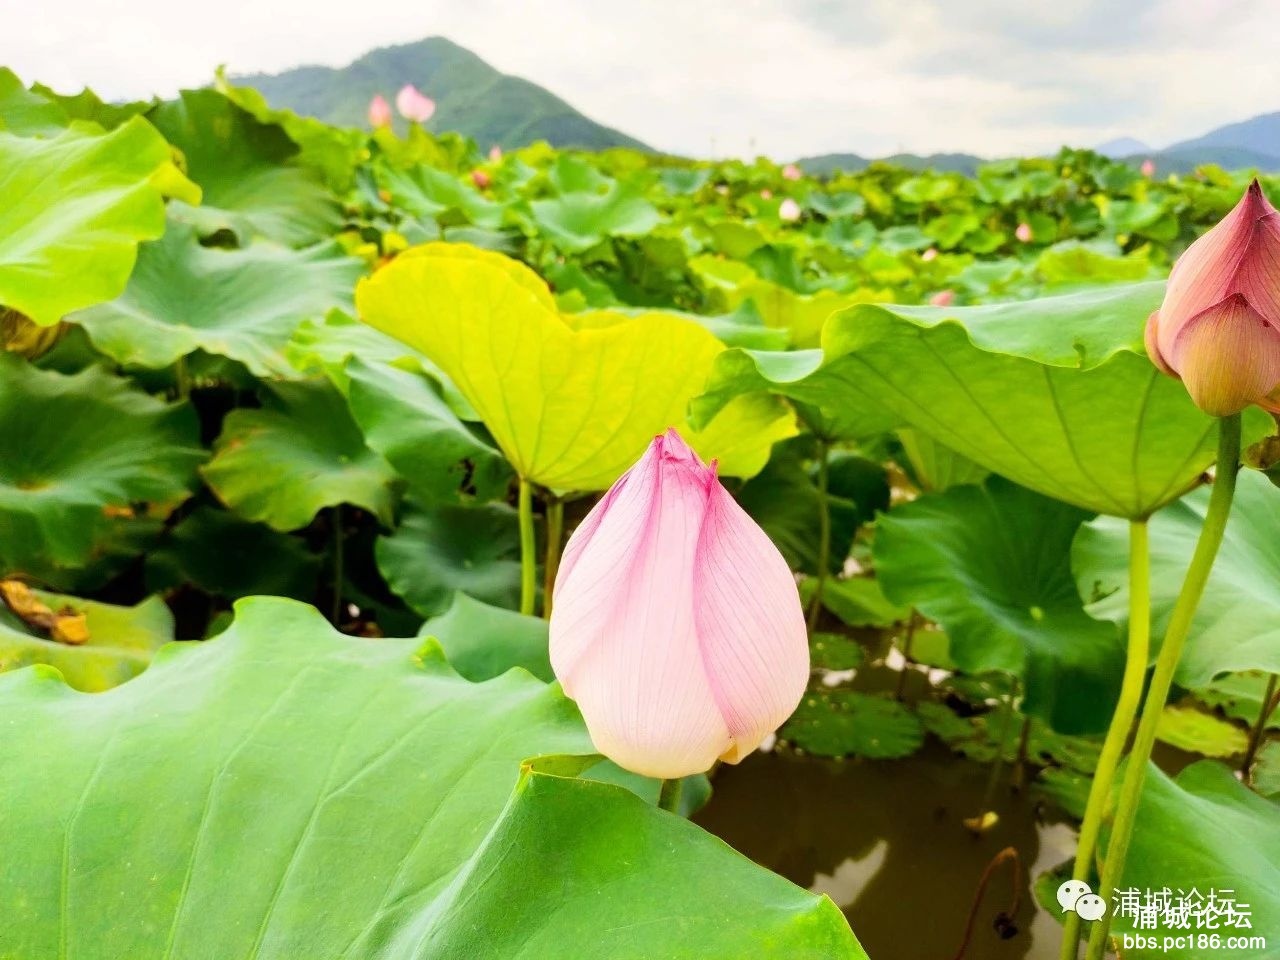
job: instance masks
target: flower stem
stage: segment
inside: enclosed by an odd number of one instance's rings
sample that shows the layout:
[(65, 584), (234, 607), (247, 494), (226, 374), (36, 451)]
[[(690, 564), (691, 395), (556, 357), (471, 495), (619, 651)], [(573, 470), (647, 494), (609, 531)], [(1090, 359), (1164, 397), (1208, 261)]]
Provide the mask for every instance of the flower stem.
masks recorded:
[[(1110, 799), (1118, 764), (1140, 706), (1149, 656), (1150, 624), (1150, 565), (1148, 524), (1145, 518), (1129, 522), (1129, 610), (1127, 654), (1119, 698), (1101, 749), (1080, 831), (1072, 875), (1075, 880), (1087, 880), (1092, 868), (1100, 830)], [(1065, 915), (1060, 960), (1077, 960), (1081, 918), (1074, 910)]]
[[(1241, 437), (1241, 417), (1236, 415), (1220, 418), (1217, 466), (1209, 505), (1193, 556), (1171, 616), (1158, 657), (1122, 782), (1109, 844), (1106, 851), (1098, 894), (1106, 900), (1122, 879), (1144, 781), (1158, 726), (1185, 641), (1225, 532), (1238, 474)], [(1087, 960), (1102, 960), (1106, 949), (1111, 916), (1109, 912), (1093, 925), (1086, 956)]]
[(826, 580), (829, 574), (832, 532), (832, 523), (828, 493), (829, 487), (829, 466), (828, 461), (829, 445), (826, 440), (818, 440), (818, 467), (817, 488), (819, 496), (819, 523), (818, 568), (814, 592), (811, 598), (808, 614), (808, 628), (811, 633), (816, 626), (822, 603), (822, 596)]
[(343, 607), (344, 559), (344, 513), (342, 504), (338, 504), (331, 508), (330, 519), (332, 539), (331, 558), (332, 580), (331, 623), (340, 629)]
[(518, 515), (521, 549), (521, 589), (520, 612), (525, 615), (533, 615), (535, 610), (536, 590), (536, 543), (532, 505), (532, 485), (522, 477), (519, 481)]
[(682, 788), (682, 779), (677, 778), (663, 780), (660, 789), (658, 805), (661, 809), (678, 814)]
[(1257, 753), (1264, 738), (1268, 720), (1280, 704), (1280, 698), (1277, 694), (1277, 685), (1280, 680), (1280, 674), (1271, 673), (1262, 701), (1259, 716), (1251, 732), (1247, 750), (1241, 768), (1241, 775), (1248, 781), (1249, 774)]
[(546, 502), (546, 538), (544, 568), (543, 617), (549, 619), (551, 614), (554, 588), (561, 554), (563, 533), (564, 503), (559, 497), (548, 494)]

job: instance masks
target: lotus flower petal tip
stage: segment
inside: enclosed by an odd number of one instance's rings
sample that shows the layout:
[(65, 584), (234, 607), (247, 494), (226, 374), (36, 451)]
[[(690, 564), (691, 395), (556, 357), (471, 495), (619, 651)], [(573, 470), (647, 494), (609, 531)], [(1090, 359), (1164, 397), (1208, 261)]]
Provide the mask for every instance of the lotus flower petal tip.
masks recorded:
[(411, 84), (406, 84), (399, 91), (396, 98), (396, 107), (401, 116), (413, 122), (424, 123), (432, 116), (435, 110), (435, 102), (424, 95)]
[(393, 118), (390, 104), (381, 94), (373, 96), (368, 108), (368, 119), (370, 126), (376, 129), (390, 126)]
[(549, 636), (551, 663), (567, 695), (576, 700), (597, 749), (625, 768), (647, 776), (673, 778), (706, 771), (718, 758), (735, 763), (759, 746), (794, 711), (806, 687), (810, 670), (806, 628), (795, 581), (778, 549), (716, 479), (714, 465), (706, 466), (673, 429), (655, 438), (642, 458), (616, 482), (569, 538), (556, 580)]
[(1216, 417), (1237, 413), (1253, 403), (1275, 410), (1280, 403), (1280, 217), (1255, 178), (1236, 207), (1188, 248), (1172, 268), (1163, 303), (1148, 321), (1145, 340), (1149, 356), (1164, 373), (1182, 379), (1195, 403)]

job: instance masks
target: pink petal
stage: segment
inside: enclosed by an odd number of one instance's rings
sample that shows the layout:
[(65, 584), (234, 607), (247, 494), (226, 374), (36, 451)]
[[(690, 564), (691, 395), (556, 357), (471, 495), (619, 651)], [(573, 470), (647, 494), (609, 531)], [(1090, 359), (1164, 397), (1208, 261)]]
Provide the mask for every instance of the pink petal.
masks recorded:
[(784, 180), (797, 181), (802, 178), (802, 171), (796, 164), (787, 164), (782, 169), (781, 174)]
[(699, 541), (694, 572), (695, 622), (702, 658), (715, 700), (733, 743), (720, 757), (734, 764), (759, 746), (764, 738), (775, 731), (797, 707), (806, 688), (810, 672), (809, 648), (804, 616), (794, 578), (784, 558), (768, 537), (719, 483), (713, 483)]
[(1019, 224), (1015, 230), (1015, 236), (1018, 241), (1025, 243), (1030, 242), (1033, 237), (1033, 233), (1029, 224), (1024, 222)]
[(954, 303), (955, 295), (954, 291), (950, 289), (944, 289), (933, 294), (928, 301), (930, 305), (940, 307), (946, 307), (950, 306)]
[(368, 120), (371, 127), (376, 128), (390, 126), (393, 120), (391, 106), (383, 96), (377, 95), (372, 98), (368, 108)]
[(1255, 310), (1242, 294), (1235, 294), (1226, 301), (1203, 312), (1182, 327), (1174, 341), (1170, 362), (1179, 373), (1196, 404), (1211, 415), (1224, 416), (1240, 412), (1245, 407), (1263, 400), (1280, 386), (1280, 332)]
[(779, 209), (779, 216), (782, 221), (787, 222), (793, 222), (799, 220), (802, 211), (797, 201), (791, 198), (786, 198), (781, 203)]
[(405, 84), (398, 93), (396, 99), (396, 106), (401, 116), (413, 122), (422, 123), (431, 117), (435, 110), (435, 103), (416, 89), (412, 84)]
[(1144, 330), (1144, 342), (1149, 357), (1156, 366), (1165, 374), (1176, 378), (1178, 374), (1169, 365), (1160, 352), (1158, 343), (1159, 335), (1159, 310), (1155, 310), (1149, 317)]

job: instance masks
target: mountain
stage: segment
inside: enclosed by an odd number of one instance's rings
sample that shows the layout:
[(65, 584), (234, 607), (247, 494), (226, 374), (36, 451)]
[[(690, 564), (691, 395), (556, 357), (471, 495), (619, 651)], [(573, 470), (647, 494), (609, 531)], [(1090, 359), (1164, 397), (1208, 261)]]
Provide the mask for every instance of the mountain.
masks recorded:
[(1139, 154), (1123, 159), (1136, 166), (1149, 159), (1155, 164), (1158, 176), (1172, 173), (1191, 174), (1197, 167), (1207, 164), (1215, 164), (1227, 170), (1243, 170), (1254, 169), (1266, 173), (1280, 172), (1280, 157), (1262, 153), (1244, 147), (1203, 145), (1187, 147), (1174, 146), (1162, 151)]
[(812, 175), (827, 176), (838, 170), (851, 173), (863, 170), (873, 162), (878, 160), (917, 171), (930, 170), (941, 172), (959, 172), (971, 176), (984, 160), (974, 155), (959, 153), (921, 155), (902, 153), (874, 159), (851, 153), (833, 153), (799, 159), (796, 164)]
[(503, 74), (471, 52), (442, 37), (432, 37), (418, 42), (373, 50), (345, 67), (303, 66), (277, 74), (248, 74), (231, 77), (233, 83), (258, 89), (273, 106), (286, 108), (339, 125), (362, 127), (367, 125), (367, 107), (373, 96), (380, 93), (391, 100), (403, 84), (413, 84), (438, 104), (428, 127), (436, 131), (454, 130), (473, 138), (482, 150), (494, 144), (511, 149), (543, 138), (556, 146), (600, 150), (612, 147), (650, 148), (625, 134), (591, 120), (545, 88), (524, 79)]
[(1141, 154), (1147, 154), (1153, 152), (1153, 148), (1142, 141), (1132, 137), (1120, 137), (1105, 142), (1094, 148), (1096, 152), (1109, 158), (1116, 159), (1126, 158)]
[(1169, 151), (1186, 151), (1199, 149), (1228, 147), (1245, 149), (1256, 154), (1272, 158), (1280, 158), (1280, 112), (1275, 112), (1219, 127), (1199, 137), (1176, 143), (1165, 149)]

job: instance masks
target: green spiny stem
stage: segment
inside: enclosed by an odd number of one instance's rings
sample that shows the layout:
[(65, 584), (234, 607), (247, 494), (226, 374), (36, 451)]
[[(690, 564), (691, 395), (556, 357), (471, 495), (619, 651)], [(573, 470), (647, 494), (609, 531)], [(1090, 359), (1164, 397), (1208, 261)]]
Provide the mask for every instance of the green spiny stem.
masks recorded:
[(546, 502), (546, 539), (544, 565), (543, 617), (549, 620), (552, 610), (553, 594), (562, 548), (564, 508), (564, 502), (558, 497), (548, 494)]
[(818, 569), (814, 592), (811, 598), (808, 614), (808, 628), (811, 633), (816, 626), (822, 603), (823, 590), (829, 573), (832, 532), (832, 524), (828, 494), (829, 486), (829, 467), (828, 460), (829, 444), (824, 440), (819, 440), (818, 449), (818, 468), (817, 487), (819, 495), (819, 524)]
[[(1072, 874), (1074, 880), (1087, 880), (1092, 869), (1099, 835), (1110, 799), (1117, 768), (1140, 705), (1149, 657), (1150, 623), (1150, 573), (1149, 532), (1147, 520), (1132, 520), (1129, 529), (1129, 628), (1126, 660), (1119, 698), (1099, 756), (1081, 827)], [(1073, 910), (1065, 915), (1060, 960), (1077, 960), (1081, 921)]]
[(677, 778), (663, 780), (660, 790), (658, 805), (661, 809), (678, 814), (682, 788), (682, 779)]
[(533, 615), (535, 611), (536, 589), (536, 543), (532, 505), (532, 485), (522, 477), (519, 481), (518, 515), (521, 549), (521, 589), (520, 612), (525, 615)]
[(1264, 737), (1268, 720), (1280, 704), (1280, 694), (1277, 694), (1277, 686), (1280, 679), (1280, 674), (1271, 673), (1263, 699), (1258, 718), (1251, 732), (1248, 747), (1241, 768), (1242, 775), (1247, 781), (1254, 761)]
[[(1236, 414), (1220, 419), (1216, 473), (1209, 505), (1194, 553), (1171, 617), (1158, 657), (1122, 782), (1110, 840), (1105, 855), (1098, 894), (1107, 900), (1122, 879), (1143, 785), (1158, 727), (1182, 650), (1225, 532), (1238, 474), (1241, 437), (1241, 417)], [(1104, 960), (1111, 918), (1109, 913), (1093, 925), (1086, 955), (1087, 960)]]

